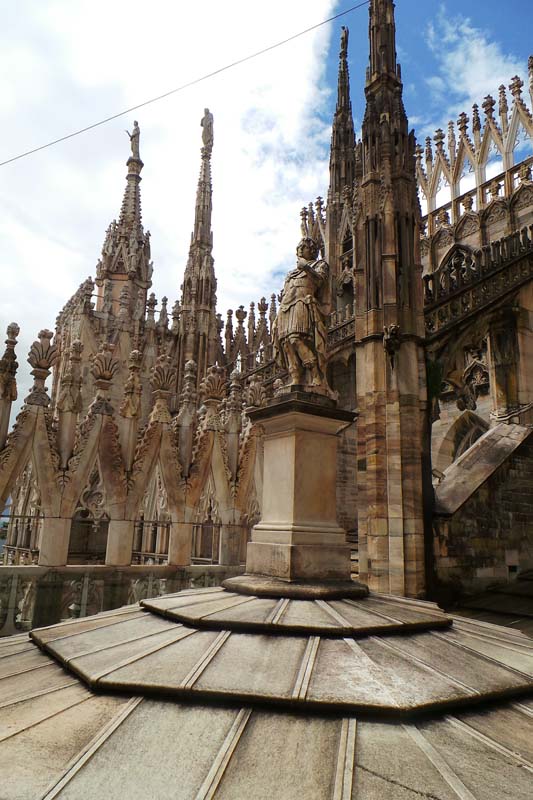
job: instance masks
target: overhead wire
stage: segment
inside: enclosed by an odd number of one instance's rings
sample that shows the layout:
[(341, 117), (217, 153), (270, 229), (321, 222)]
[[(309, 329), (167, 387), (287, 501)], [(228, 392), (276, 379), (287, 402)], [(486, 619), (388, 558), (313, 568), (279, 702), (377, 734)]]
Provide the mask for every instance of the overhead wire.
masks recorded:
[(110, 116), (39, 146), (0, 162), (0, 167), (4, 166), (80, 135), (146, 106), (152, 104), (216, 76), (224, 72), (274, 50), (299, 38), (321, 27), (369, 4), (370, 0), (365, 0), (353, 6), (282, 40), (237, 60), (157, 96), (142, 102)]

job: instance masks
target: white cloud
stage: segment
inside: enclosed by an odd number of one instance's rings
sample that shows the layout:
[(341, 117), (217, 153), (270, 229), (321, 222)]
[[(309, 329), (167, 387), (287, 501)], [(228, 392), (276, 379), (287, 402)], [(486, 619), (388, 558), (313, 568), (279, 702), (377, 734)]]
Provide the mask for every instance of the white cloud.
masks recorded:
[(475, 26), (469, 18), (459, 15), (450, 17), (442, 7), (435, 21), (428, 27), (426, 41), (433, 53), (437, 66), (437, 73), (426, 78), (432, 102), (439, 106), (438, 117), (435, 112), (426, 116), (425, 124), (416, 131), (420, 135), (431, 135), (436, 127), (444, 127), (449, 119), (455, 120), (462, 111), (469, 113), (473, 103), (480, 105), (487, 94), (497, 95), (500, 84), (507, 86), (514, 75), (524, 73), (526, 66), (515, 56), (505, 52), (499, 42), (492, 40), (488, 32)]
[[(299, 231), (299, 208), (327, 189), (328, 124), (320, 116), (328, 96), (323, 81), (331, 28), (327, 25), (284, 47), (91, 132), (2, 168), (0, 195), (1, 274), (0, 325), (16, 320), (21, 326), (20, 363), (40, 328), (53, 327), (56, 313), (95, 266), (108, 223), (119, 214), (129, 149), (125, 130), (137, 116), (141, 127), (141, 154), (145, 164), (142, 187), (144, 224), (152, 233), (155, 293), (173, 300), (179, 296), (193, 222), (195, 192), (200, 162), (201, 131), (198, 123), (207, 105), (215, 116), (214, 181), (214, 251), (221, 313), (279, 289), (275, 272), (290, 266)], [(140, 0), (46, 0), (6, 5), (0, 37), (0, 73), (4, 79), (0, 100), (1, 160), (91, 123), (254, 52), (331, 15), (336, 0), (274, 0), (264, 5), (240, 0), (205, 0), (202, 4), (158, 0), (148, 5)], [(28, 384), (27, 371), (21, 371), (21, 382)]]

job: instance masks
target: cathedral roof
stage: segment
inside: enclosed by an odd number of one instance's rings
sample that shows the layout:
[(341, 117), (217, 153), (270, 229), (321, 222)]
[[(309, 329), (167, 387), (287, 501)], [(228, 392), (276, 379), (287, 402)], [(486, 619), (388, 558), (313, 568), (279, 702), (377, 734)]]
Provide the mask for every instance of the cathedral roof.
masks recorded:
[(81, 798), (149, 797), (160, 798), (317, 798), (480, 800), (530, 798), (533, 773), (533, 641), (518, 632), (472, 620), (450, 618), (432, 604), (372, 594), (344, 600), (291, 598), (245, 595), (226, 588), (184, 591), (81, 620), (74, 620), (0, 642), (0, 759), (11, 786), (8, 797)]

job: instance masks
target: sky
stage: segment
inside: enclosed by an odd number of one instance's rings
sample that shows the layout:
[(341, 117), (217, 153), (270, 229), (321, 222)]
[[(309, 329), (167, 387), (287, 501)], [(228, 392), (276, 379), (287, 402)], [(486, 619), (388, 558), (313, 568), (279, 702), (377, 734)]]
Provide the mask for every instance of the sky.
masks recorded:
[[(178, 299), (193, 223), (201, 144), (200, 120), (206, 106), (214, 114), (215, 142), (213, 155), (214, 253), (218, 287), (218, 310), (222, 313), (279, 290), (283, 274), (292, 266), (299, 233), (299, 209), (319, 195), (327, 195), (329, 142), (335, 101), (340, 25), (350, 27), (350, 69), (355, 125), (361, 125), (365, 68), (368, 56), (368, 9), (363, 7), (263, 56), (75, 138), (0, 168), (0, 325), (3, 331), (14, 320), (22, 327), (18, 347), (20, 400), (27, 394), (31, 381), (26, 355), (40, 328), (54, 328), (56, 315), (84, 279), (94, 274), (107, 226), (119, 213), (130, 146), (126, 132), (138, 118), (141, 132), (143, 222), (151, 232), (155, 296)], [(181, 85), (291, 35), (354, 5), (355, 0), (270, 0), (268, 4), (238, 0), (187, 2), (183, 0), (154, 0), (149, 4), (135, 0), (0, 0), (3, 21), (0, 30), (0, 162)], [(532, 50), (530, 0), (486, 0), (482, 3), (397, 0), (398, 59), (402, 62), (406, 109), (420, 139), (446, 123), (518, 74), (527, 80), (527, 59)]]

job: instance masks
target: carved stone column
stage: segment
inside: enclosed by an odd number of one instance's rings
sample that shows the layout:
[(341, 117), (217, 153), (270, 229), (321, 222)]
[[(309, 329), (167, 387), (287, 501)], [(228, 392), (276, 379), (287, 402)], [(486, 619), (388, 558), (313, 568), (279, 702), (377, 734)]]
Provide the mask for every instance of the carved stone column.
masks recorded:
[(517, 364), (518, 358), (516, 313), (511, 309), (504, 309), (491, 321), (488, 340), (488, 350), (491, 390), (493, 405), (493, 414), (495, 418), (505, 417), (518, 408), (518, 385)]
[(74, 341), (70, 348), (68, 368), (63, 379), (57, 404), (59, 428), (58, 435), (58, 443), (61, 461), (60, 465), (62, 469), (66, 469), (68, 461), (73, 451), (78, 415), (82, 408), (81, 387), (81, 356), (83, 349), (82, 341)]
[(230, 387), (227, 408), (227, 421), (226, 425), (227, 431), (228, 453), (229, 465), (233, 481), (235, 481), (237, 473), (239, 454), (240, 435), (242, 427), (243, 388), (239, 372), (235, 371), (231, 374), (230, 381)]
[(13, 401), (17, 399), (17, 395), (16, 374), (18, 366), (15, 353), (15, 348), (20, 328), (16, 323), (11, 323), (7, 329), (6, 349), (0, 363), (0, 450), (4, 447), (8, 435), (11, 407)]
[(126, 469), (129, 473), (132, 466), (135, 452), (141, 405), (141, 397), (142, 389), (140, 377), (142, 355), (139, 351), (135, 350), (130, 353), (129, 362), (129, 376), (125, 384), (123, 400), (119, 410), (119, 428), (121, 435), (121, 443)]
[(191, 464), (194, 438), (194, 427), (196, 419), (197, 401), (197, 394), (196, 390), (197, 380), (197, 369), (194, 361), (190, 360), (186, 362), (179, 404), (179, 409), (176, 421), (176, 425), (178, 432), (178, 442), (179, 456), (182, 470), (184, 476), (188, 476)]

